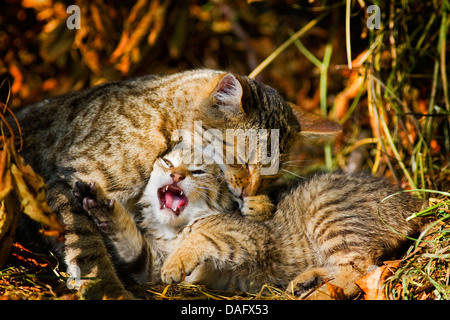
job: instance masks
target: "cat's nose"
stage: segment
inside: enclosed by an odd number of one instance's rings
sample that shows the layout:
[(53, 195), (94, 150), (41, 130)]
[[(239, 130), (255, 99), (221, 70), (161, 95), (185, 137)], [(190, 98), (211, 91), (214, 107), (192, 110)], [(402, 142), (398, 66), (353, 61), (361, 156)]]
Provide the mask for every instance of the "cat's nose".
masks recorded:
[(170, 175), (174, 182), (178, 182), (183, 180), (184, 178), (185, 180), (185, 176), (183, 174), (176, 172), (171, 173)]

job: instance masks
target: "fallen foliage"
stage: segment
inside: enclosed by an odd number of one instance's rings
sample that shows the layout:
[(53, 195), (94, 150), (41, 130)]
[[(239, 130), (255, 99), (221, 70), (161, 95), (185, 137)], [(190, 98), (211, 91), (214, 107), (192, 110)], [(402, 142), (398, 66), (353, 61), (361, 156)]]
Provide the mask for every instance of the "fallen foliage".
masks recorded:
[(386, 298), (384, 291), (384, 285), (387, 278), (393, 275), (395, 271), (398, 267), (401, 261), (402, 260), (396, 260), (394, 261), (385, 261), (383, 265), (377, 268), (371, 272), (367, 274), (355, 282), (361, 289), (364, 293), (364, 300), (385, 300)]
[[(15, 231), (19, 215), (24, 214), (43, 225), (42, 234), (54, 236), (61, 240), (64, 227), (59, 221), (54, 213), (52, 213), (47, 203), (45, 193), (45, 185), (43, 179), (37, 174), (33, 170), (29, 165), (25, 164), (23, 159), (17, 152), (14, 145), (14, 134), (4, 115), (5, 111), (10, 111), (5, 104), (0, 102), (0, 106), (3, 110), (3, 114), (0, 114), (2, 122), (2, 135), (0, 138), (0, 244), (0, 267), (2, 267), (6, 261), (15, 236)], [(3, 133), (4, 125), (8, 128), (11, 137), (6, 137)]]

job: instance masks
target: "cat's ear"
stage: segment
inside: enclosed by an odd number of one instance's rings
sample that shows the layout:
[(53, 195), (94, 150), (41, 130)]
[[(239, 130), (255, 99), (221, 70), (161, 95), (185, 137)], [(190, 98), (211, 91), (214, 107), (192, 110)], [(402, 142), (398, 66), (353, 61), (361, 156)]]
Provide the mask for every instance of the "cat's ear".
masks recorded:
[(222, 77), (214, 90), (213, 94), (213, 98), (215, 103), (220, 109), (223, 112), (230, 115), (236, 115), (240, 114), (245, 113), (242, 106), (243, 88), (239, 80), (234, 75), (229, 73)]
[(300, 124), (300, 135), (335, 135), (342, 131), (342, 127), (339, 123), (311, 113), (304, 111), (298, 106), (294, 104), (289, 103)]

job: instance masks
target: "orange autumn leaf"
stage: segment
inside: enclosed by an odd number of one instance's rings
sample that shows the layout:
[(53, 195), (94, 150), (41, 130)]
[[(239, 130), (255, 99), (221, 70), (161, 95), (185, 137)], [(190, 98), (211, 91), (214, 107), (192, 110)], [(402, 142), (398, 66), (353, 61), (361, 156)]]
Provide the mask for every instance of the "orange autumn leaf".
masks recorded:
[(340, 120), (343, 119), (348, 110), (350, 105), (350, 101), (355, 98), (357, 94), (360, 89), (364, 84), (365, 77), (357, 72), (353, 72), (350, 77), (347, 87), (342, 91), (336, 95), (335, 100), (335, 111), (336, 119)]
[[(54, 236), (62, 241), (64, 228), (58, 219), (55, 213), (53, 213), (47, 203), (45, 194), (46, 186), (42, 177), (35, 173), (31, 166), (25, 164), (24, 160), (17, 152), (14, 145), (14, 132), (4, 116), (0, 112), (0, 119), (10, 132), (10, 138), (3, 136), (0, 140), (0, 145), (1, 149), (0, 154), (0, 267), (5, 263), (9, 255), (14, 237), (19, 214), (24, 213), (34, 220), (41, 223), (45, 229), (44, 234)], [(10, 110), (1, 102), (0, 106), (4, 106), (5, 110)]]
[(433, 152), (438, 153), (440, 152), (441, 148), (438, 142), (436, 141), (438, 140), (433, 139), (432, 141), (431, 139), (430, 146), (433, 151)]
[(17, 259), (31, 266), (44, 268), (52, 264), (46, 259), (38, 255), (27, 249), (20, 244), (18, 243), (14, 243), (13, 246), (13, 250), (11, 254)]
[(13, 77), (14, 79), (11, 89), (11, 92), (13, 95), (17, 94), (22, 86), (23, 81), (23, 77), (22, 73), (19, 68), (16, 64), (11, 64), (9, 71)]
[(364, 300), (385, 300), (386, 298), (385, 293), (383, 289), (386, 279), (394, 274), (394, 272), (398, 267), (401, 261), (402, 260), (395, 260), (393, 261), (385, 261), (383, 266), (377, 268), (356, 281), (355, 280), (355, 284), (364, 292)]
[(23, 212), (29, 216), (34, 220), (48, 226), (57, 231), (63, 232), (64, 228), (57, 218), (55, 214), (51, 212), (50, 208), (46, 202), (44, 197), (42, 192), (40, 192), (35, 195), (35, 189), (33, 190), (32, 186), (25, 181), (24, 176), (19, 170), (16, 165), (12, 164), (11, 169), (14, 179), (16, 191), (17, 191), (19, 200), (22, 206)]
[(12, 183), (12, 179), (11, 172), (7, 170), (8, 153), (6, 149), (5, 149), (1, 151), (0, 156), (0, 199), (4, 199), (9, 193), (13, 188)]
[(344, 292), (343, 288), (340, 287), (332, 284), (325, 280), (326, 285), (332, 299), (337, 300), (343, 300), (347, 299), (347, 297), (344, 293)]

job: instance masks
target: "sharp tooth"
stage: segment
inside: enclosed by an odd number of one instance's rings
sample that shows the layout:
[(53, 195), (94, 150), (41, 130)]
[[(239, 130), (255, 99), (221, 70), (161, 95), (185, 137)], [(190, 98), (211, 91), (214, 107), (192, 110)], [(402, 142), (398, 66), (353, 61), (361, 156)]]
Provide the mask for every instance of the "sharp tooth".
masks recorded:
[(169, 190), (168, 189), (168, 186), (166, 186), (165, 191)]
[(181, 191), (180, 193), (181, 197), (183, 195), (183, 191)]
[(165, 206), (167, 205), (163, 204), (163, 209), (167, 207)]

